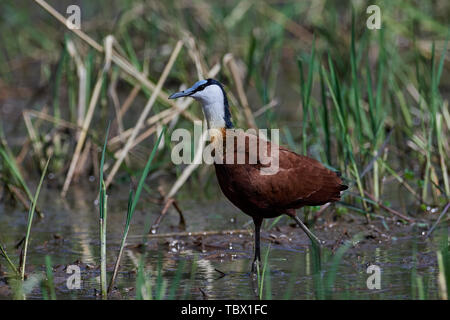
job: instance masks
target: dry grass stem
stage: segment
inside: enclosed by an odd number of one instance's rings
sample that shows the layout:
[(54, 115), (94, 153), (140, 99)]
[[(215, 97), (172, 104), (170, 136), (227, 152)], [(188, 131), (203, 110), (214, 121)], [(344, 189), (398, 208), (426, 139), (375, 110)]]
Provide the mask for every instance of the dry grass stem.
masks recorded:
[(147, 116), (151, 109), (175, 61), (182, 47), (182, 42), (178, 41), (170, 57), (168, 62), (163, 71), (157, 84), (155, 89), (141, 114), (135, 126), (131, 135), (128, 140), (119, 157), (112, 168), (110, 173), (107, 178), (105, 185), (107, 189), (119, 168), (125, 157), (129, 151), (137, 135), (141, 129)]

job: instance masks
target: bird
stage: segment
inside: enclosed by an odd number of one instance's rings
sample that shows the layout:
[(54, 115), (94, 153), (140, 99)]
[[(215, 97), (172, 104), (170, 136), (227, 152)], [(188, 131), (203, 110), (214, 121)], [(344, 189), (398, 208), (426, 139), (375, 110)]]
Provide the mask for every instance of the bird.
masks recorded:
[[(323, 244), (309, 229), (296, 214), (296, 210), (306, 206), (316, 206), (340, 200), (341, 192), (347, 189), (340, 177), (340, 173), (328, 169), (318, 161), (309, 157), (298, 154), (286, 148), (271, 142), (259, 135), (242, 131), (233, 126), (227, 95), (223, 85), (215, 79), (198, 80), (191, 88), (170, 95), (168, 99), (175, 99), (183, 97), (190, 97), (200, 102), (209, 130), (216, 132), (211, 135), (211, 141), (215, 142), (217, 148), (222, 147), (222, 152), (213, 160), (218, 183), (223, 193), (230, 202), (253, 219), (255, 229), (254, 236), (254, 257), (251, 270), (254, 274), (261, 262), (260, 251), (260, 233), (263, 220), (284, 215), (291, 217), (307, 235), (312, 243), (320, 249)], [(277, 170), (273, 174), (264, 173), (263, 169), (272, 165), (266, 162), (267, 158), (278, 162)], [(256, 161), (252, 145), (266, 146), (267, 154), (257, 152)], [(236, 146), (239, 138), (246, 142), (242, 147)], [(277, 157), (272, 159), (268, 156), (273, 150)], [(245, 161), (236, 161), (239, 156), (243, 156)], [(231, 136), (232, 143), (226, 144)], [(234, 161), (226, 161), (227, 156)]]

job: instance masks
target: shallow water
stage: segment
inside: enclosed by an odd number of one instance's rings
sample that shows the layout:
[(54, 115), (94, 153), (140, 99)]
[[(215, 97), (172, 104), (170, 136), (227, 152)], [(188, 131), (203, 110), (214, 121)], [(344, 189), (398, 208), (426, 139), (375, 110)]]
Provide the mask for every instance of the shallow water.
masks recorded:
[[(242, 234), (195, 236), (171, 236), (147, 239), (144, 247), (142, 234), (146, 234), (161, 209), (160, 205), (151, 204), (143, 198), (144, 207), (139, 207), (132, 221), (128, 244), (123, 256), (120, 272), (112, 298), (134, 298), (136, 294), (136, 271), (140, 258), (145, 253), (145, 269), (154, 289), (157, 285), (157, 276), (160, 269), (168, 298), (177, 271), (182, 267), (180, 282), (176, 287), (175, 298), (214, 299), (254, 299), (256, 283), (249, 274), (253, 251), (252, 226), (250, 219), (236, 209), (223, 198), (206, 201), (187, 199), (179, 201), (186, 220), (186, 232), (221, 230), (244, 230)], [(337, 299), (406, 299), (417, 298), (416, 279), (412, 280), (414, 265), (413, 251), (417, 252), (416, 273), (422, 276), (426, 298), (438, 299), (437, 277), (436, 246), (421, 236), (422, 230), (390, 222), (388, 231), (380, 224), (374, 223), (372, 228), (356, 220), (343, 219), (337, 223), (326, 219), (316, 223), (316, 234), (328, 243), (322, 255), (322, 279), (327, 279), (332, 262), (333, 252), (356, 233), (363, 232), (363, 239), (347, 251), (338, 267), (335, 284), (331, 297)], [(40, 206), (46, 215), (44, 219), (37, 218), (33, 226), (27, 269), (29, 275), (42, 274), (45, 269), (45, 255), (50, 255), (53, 263), (57, 299), (98, 299), (99, 260), (98, 211), (95, 202), (95, 185), (82, 187), (73, 187), (67, 201), (60, 200), (54, 189), (46, 189), (41, 193)], [(274, 228), (268, 229), (273, 220), (267, 221), (262, 234), (262, 259), (269, 247), (268, 267), (263, 298), (282, 299), (294, 280), (290, 299), (318, 299), (316, 287), (317, 279), (313, 274), (312, 256), (308, 239), (299, 229), (292, 227), (286, 216)], [(112, 189), (109, 197), (107, 250), (108, 256), (108, 271), (112, 271), (123, 230), (128, 192)], [(20, 254), (13, 246), (24, 236), (26, 224), (26, 212), (21, 208), (2, 203), (0, 207), (0, 227), (1, 237), (11, 256), (15, 258)], [(159, 230), (159, 234), (183, 232), (178, 226), (179, 218), (175, 210), (170, 209)], [(68, 290), (66, 267), (73, 264), (79, 265), (81, 272), (81, 289)], [(381, 268), (381, 289), (369, 290), (366, 283), (368, 276), (367, 267), (373, 264)], [(0, 298), (10, 298), (13, 292), (2, 279), (0, 283)], [(42, 299), (41, 287), (37, 284), (27, 298), (32, 299)], [(192, 276), (194, 261), (197, 268)]]

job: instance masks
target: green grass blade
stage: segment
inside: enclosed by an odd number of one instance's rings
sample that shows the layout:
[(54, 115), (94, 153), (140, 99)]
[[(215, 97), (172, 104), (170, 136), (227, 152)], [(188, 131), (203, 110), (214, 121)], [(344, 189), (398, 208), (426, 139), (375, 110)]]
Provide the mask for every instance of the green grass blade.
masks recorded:
[[(135, 197), (133, 198), (132, 190), (130, 190), (129, 195), (127, 212), (125, 228), (123, 234), (119, 251), (116, 261), (112, 277), (108, 288), (108, 292), (111, 292), (116, 278), (120, 263), (120, 262), (126, 242), (130, 226), (130, 223), (140, 196), (142, 190), (144, 186), (146, 177), (147, 177), (150, 170), (151, 165), (156, 153), (157, 149), (164, 134), (167, 128), (164, 126), (154, 146), (150, 156), (147, 162), (144, 170), (142, 174), (137, 188)], [(106, 140), (105, 145), (106, 147)]]
[(332, 260), (331, 266), (326, 278), (326, 282), (327, 298), (331, 299), (332, 294), (332, 290), (333, 290), (336, 277), (338, 268), (340, 263), (341, 262), (344, 255), (347, 251), (353, 244), (354, 243), (359, 241), (362, 237), (360, 234), (356, 234), (351, 241), (348, 241), (338, 249)]
[(145, 181), (146, 178), (150, 170), (151, 164), (156, 154), (157, 150), (157, 149), (164, 134), (166, 130), (166, 126), (164, 126), (154, 146), (150, 156), (147, 162), (137, 187), (131, 210), (132, 214), (133, 214), (140, 197), (141, 192), (143, 188)]
[(46, 174), (49, 163), (51, 158), (50, 157), (47, 161), (41, 176), (38, 186), (31, 205), (30, 208), (28, 216), (27, 228), (24, 245), (23, 250), (22, 263), (20, 268), (21, 274), (21, 279), (24, 280), (25, 276), (25, 269), (26, 263), (27, 253), (30, 237), (32, 224), (35, 210), (37, 202), (43, 181)]
[(8, 265), (13, 272), (17, 275), (19, 276), (20, 274), (19, 270), (17, 268), (9, 257), (6, 251), (2, 245), (0, 243), (0, 255), (7, 261)]
[(56, 300), (56, 296), (54, 282), (53, 272), (52, 268), (52, 264), (50, 256), (46, 255), (45, 258), (46, 269), (47, 281), (46, 280), (48, 291), (49, 289), (50, 297), (48, 297), (52, 300)]

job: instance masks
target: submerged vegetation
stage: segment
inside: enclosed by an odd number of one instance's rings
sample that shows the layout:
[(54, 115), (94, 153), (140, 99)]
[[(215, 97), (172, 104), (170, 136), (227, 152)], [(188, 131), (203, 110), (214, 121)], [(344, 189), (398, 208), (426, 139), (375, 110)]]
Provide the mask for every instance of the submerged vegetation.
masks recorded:
[[(168, 93), (178, 91), (202, 78), (216, 78), (226, 85), (234, 124), (242, 128), (279, 128), (282, 146), (317, 159), (330, 168), (340, 171), (350, 188), (339, 203), (304, 210), (305, 222), (310, 226), (351, 221), (362, 226), (364, 236), (356, 235), (356, 230), (344, 230), (340, 239), (320, 255), (314, 247), (308, 250), (306, 267), (312, 277), (311, 299), (355, 299), (359, 297), (348, 287), (335, 291), (342, 258), (373, 230), (394, 242), (393, 228), (412, 226), (410, 237), (420, 237), (431, 244), (436, 272), (418, 272), (417, 262), (422, 253), (414, 243), (410, 255), (412, 263), (407, 299), (448, 299), (450, 292), (450, 259), (448, 248), (450, 117), (448, 102), (450, 84), (449, 25), (450, 4), (445, 1), (377, 1), (381, 11), (381, 30), (367, 29), (367, 1), (204, 1), (99, 1), (81, 3), (81, 29), (68, 29), (65, 23), (67, 7), (77, 1), (31, 1), (27, 4), (6, 0), (0, 4), (2, 40), (0, 70), (0, 216), (24, 214), (19, 226), (0, 225), (0, 298), (2, 285), (12, 289), (6, 296), (22, 299), (35, 290), (45, 299), (58, 299), (57, 266), (52, 266), (52, 252), (43, 255), (28, 248), (36, 248), (33, 239), (34, 217), (45, 222), (53, 233), (60, 232), (46, 217), (47, 202), (38, 203), (41, 187), (51, 190), (53, 200), (78, 201), (79, 189), (96, 195), (100, 224), (99, 249), (90, 263), (100, 266), (95, 284), (104, 299), (125, 290), (116, 284), (127, 243), (135, 212), (150, 204), (159, 206), (155, 215), (146, 211), (145, 225), (140, 226), (139, 256), (128, 253), (133, 265), (134, 298), (141, 299), (191, 298), (194, 288), (206, 300), (208, 293), (194, 286), (201, 263), (197, 253), (183, 253), (168, 278), (164, 274), (163, 258), (150, 255), (147, 243), (152, 236), (164, 238), (158, 228), (169, 210), (175, 209), (179, 215), (181, 228), (186, 224), (180, 203), (194, 199), (202, 203), (219, 195), (212, 166), (198, 165), (175, 166), (170, 159), (173, 146), (170, 135), (177, 128), (194, 129), (194, 122), (202, 119), (201, 111), (189, 99), (178, 101), (168, 100)], [(261, 299), (294, 298), (300, 275), (298, 259), (288, 265), (292, 269), (282, 292), (274, 293), (276, 271), (270, 262), (274, 248), (268, 246), (254, 282), (254, 296)], [(112, 205), (108, 193), (120, 196), (124, 188), (128, 197), (125, 224), (112, 267), (107, 264), (109, 244), (111, 213), (121, 211)], [(41, 273), (25, 269), (29, 254), (36, 257), (31, 261), (46, 261)], [(179, 237), (189, 237), (203, 254), (203, 235), (185, 231)], [(271, 232), (282, 225), (283, 219), (266, 222), (265, 229)], [(192, 160), (201, 155), (201, 145), (192, 151)], [(222, 277), (230, 276), (228, 272), (216, 271)], [(21, 209), (8, 212), (7, 205)], [(87, 181), (94, 181), (99, 184), (92, 188)], [(12, 236), (7, 229), (18, 229)], [(387, 296), (383, 290), (377, 299)]]

